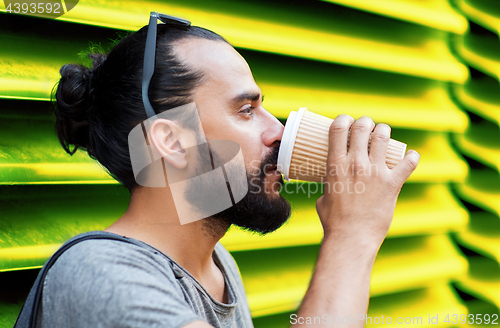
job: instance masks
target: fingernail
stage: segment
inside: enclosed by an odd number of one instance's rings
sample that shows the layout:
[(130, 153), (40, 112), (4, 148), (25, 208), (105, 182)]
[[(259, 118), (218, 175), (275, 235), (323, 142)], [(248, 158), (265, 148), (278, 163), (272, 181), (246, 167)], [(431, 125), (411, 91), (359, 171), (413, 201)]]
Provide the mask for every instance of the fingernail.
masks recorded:
[(416, 151), (412, 149), (410, 149), (409, 151), (408, 149), (407, 155), (414, 156), (418, 156), (416, 157), (420, 158), (420, 154)]

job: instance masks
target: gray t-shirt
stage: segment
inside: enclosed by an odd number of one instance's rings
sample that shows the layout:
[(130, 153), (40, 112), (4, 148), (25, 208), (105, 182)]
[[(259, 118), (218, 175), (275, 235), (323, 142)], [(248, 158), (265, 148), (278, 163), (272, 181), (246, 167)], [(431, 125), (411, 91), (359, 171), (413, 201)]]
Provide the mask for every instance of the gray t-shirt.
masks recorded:
[(49, 271), (44, 283), (42, 305), (38, 317), (37, 327), (47, 328), (130, 327), (160, 327), (177, 328), (197, 320), (204, 320), (215, 327), (242, 328), (253, 327), (252, 321), (241, 278), (234, 259), (221, 244), (217, 243), (213, 255), (214, 261), (224, 275), (228, 297), (228, 304), (216, 301), (191, 274), (162, 252), (145, 243), (138, 241), (140, 245), (111, 240), (93, 240), (82, 241), (65, 251)]

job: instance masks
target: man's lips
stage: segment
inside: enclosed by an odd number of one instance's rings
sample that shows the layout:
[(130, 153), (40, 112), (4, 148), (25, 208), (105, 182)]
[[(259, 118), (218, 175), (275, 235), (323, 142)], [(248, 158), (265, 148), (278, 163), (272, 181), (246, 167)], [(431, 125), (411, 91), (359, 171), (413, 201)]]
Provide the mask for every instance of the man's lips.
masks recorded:
[(279, 180), (282, 178), (282, 174), (277, 169), (277, 165), (275, 164), (273, 165), (271, 165), (267, 168), (265, 173), (267, 178), (273, 180)]
[(277, 165), (275, 164), (270, 164), (272, 165), (267, 165), (266, 168), (265, 174), (266, 172), (266, 174), (271, 173), (275, 173), (276, 169), (277, 169)]

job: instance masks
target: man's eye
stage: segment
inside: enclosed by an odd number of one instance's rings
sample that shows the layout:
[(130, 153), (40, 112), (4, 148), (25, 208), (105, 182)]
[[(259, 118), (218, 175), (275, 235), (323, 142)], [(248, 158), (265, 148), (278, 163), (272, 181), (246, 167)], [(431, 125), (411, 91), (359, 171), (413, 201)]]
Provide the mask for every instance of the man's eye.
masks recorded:
[(249, 106), (251, 107), (247, 107), (241, 110), (240, 113), (247, 114), (252, 114), (252, 112), (254, 108), (255, 107)]

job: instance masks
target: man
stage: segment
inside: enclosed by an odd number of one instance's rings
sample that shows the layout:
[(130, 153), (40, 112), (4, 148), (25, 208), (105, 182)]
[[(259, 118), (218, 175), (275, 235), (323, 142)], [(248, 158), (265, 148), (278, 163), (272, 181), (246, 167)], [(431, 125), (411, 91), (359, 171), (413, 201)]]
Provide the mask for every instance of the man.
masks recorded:
[[(183, 224), (171, 187), (155, 188), (129, 184), (131, 173), (115, 166), (125, 157), (116, 155), (125, 139), (114, 125), (129, 121), (127, 135), (132, 127), (128, 111), (138, 101), (137, 72), (142, 72), (142, 62), (136, 72), (131, 60), (138, 56), (135, 49), (143, 49), (147, 30), (143, 29), (125, 40), (89, 73), (82, 67), (63, 68), (58, 93), (58, 125), (61, 142), (65, 148), (70, 144), (84, 147), (131, 191), (130, 205), (124, 215), (104, 231), (136, 241), (134, 245), (105, 240), (85, 241), (67, 250), (50, 270), (44, 285), (42, 310), (38, 322), (39, 327), (251, 327), (252, 323), (242, 284), (236, 267), (228, 252), (218, 243), (232, 223), (263, 233), (277, 229), (290, 216), (289, 204), (278, 194), (282, 179), (275, 166), (283, 129), (282, 124), (263, 107), (261, 93), (245, 60), (223, 39), (195, 27), (158, 27), (157, 70), (168, 72), (160, 66), (169, 61), (175, 62), (174, 74), (194, 74), (196, 82), (179, 105), (195, 103), (205, 140), (229, 140), (239, 144), (248, 177), (260, 190), (254, 190), (249, 182), (249, 194), (234, 206), (205, 219)], [(386, 168), (385, 159), (391, 128), (384, 124), (375, 125), (371, 119), (363, 117), (356, 121), (348, 115), (339, 115), (330, 127), (329, 167), (353, 167), (355, 170), (335, 170), (336, 175), (328, 174), (325, 194), (317, 201), (317, 209), (324, 231), (324, 237), (311, 283), (298, 312), (297, 317), (320, 317), (324, 314), (346, 317), (366, 314), (371, 270), (377, 253), (390, 225), (399, 191), (420, 160), (413, 150), (393, 169)], [(186, 150), (193, 145), (188, 134), (181, 134), (182, 125), (159, 115), (148, 127), (149, 146), (161, 155), (163, 165), (181, 170), (195, 170), (201, 158)], [(160, 77), (154, 76), (148, 95), (156, 112), (161, 101), (167, 102), (180, 96), (165, 96), (166, 89), (158, 88)], [(364, 193), (335, 193), (329, 186), (359, 182), (364, 185)], [(119, 52), (128, 58), (125, 62), (116, 59)], [(361, 327), (364, 321), (356, 321), (348, 326)], [(133, 79), (134, 87), (119, 85)], [(89, 126), (82, 135), (83, 122)], [(168, 52), (168, 58), (162, 61), (163, 52)], [(116, 106), (121, 114), (111, 114)], [(108, 93), (115, 83), (120, 86)], [(346, 144), (350, 130), (349, 150)], [(117, 101), (109, 100), (118, 93)], [(371, 133), (371, 149), (367, 151)], [(85, 118), (75, 118), (85, 112)], [(171, 89), (183, 87), (175, 84)]]

